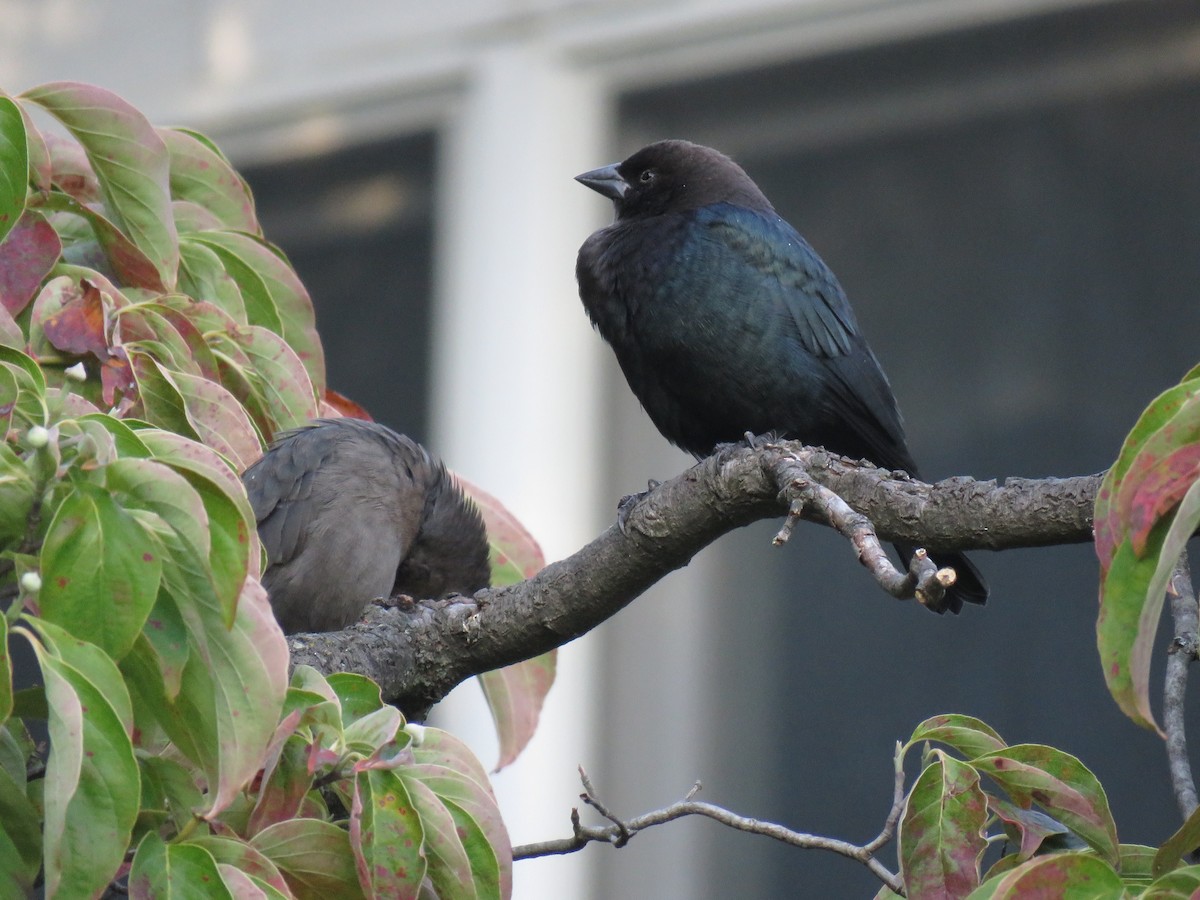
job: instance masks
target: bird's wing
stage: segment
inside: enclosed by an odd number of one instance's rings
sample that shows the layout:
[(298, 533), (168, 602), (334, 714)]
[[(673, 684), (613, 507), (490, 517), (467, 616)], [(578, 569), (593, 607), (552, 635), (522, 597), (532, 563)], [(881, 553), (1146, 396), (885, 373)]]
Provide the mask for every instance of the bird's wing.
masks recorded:
[(702, 211), (702, 218), (712, 235), (724, 243), (761, 277), (756, 288), (773, 294), (775, 300), (794, 322), (798, 339), (806, 350), (816, 356), (829, 358), (849, 354), (857, 340), (858, 326), (845, 293), (833, 273), (807, 242), (784, 220), (772, 211), (757, 211), (726, 204), (717, 204)]

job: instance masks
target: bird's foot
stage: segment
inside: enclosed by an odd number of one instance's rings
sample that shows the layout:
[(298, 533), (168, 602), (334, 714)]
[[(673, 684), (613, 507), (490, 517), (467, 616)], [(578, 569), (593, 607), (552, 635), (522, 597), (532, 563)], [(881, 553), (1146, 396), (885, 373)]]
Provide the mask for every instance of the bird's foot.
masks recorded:
[(649, 479), (647, 490), (638, 493), (623, 496), (617, 506), (617, 523), (620, 530), (623, 535), (627, 534), (627, 526), (628, 518), (633, 509), (648, 495), (662, 483), (654, 479)]

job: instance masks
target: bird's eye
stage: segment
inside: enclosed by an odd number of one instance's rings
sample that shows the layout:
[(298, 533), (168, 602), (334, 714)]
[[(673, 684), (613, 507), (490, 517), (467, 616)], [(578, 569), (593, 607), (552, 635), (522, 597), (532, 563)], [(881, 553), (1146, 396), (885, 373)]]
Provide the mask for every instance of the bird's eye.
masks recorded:
[(652, 169), (645, 169), (640, 173), (639, 179), (642, 184), (647, 184), (653, 181), (656, 176), (656, 172)]

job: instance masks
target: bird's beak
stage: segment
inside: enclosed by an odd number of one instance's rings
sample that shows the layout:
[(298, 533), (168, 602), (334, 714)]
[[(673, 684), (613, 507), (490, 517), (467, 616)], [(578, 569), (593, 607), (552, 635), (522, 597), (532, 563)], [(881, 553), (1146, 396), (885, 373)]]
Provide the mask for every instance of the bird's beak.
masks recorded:
[(575, 176), (575, 180), (614, 201), (622, 199), (630, 187), (618, 171), (618, 164), (613, 164)]

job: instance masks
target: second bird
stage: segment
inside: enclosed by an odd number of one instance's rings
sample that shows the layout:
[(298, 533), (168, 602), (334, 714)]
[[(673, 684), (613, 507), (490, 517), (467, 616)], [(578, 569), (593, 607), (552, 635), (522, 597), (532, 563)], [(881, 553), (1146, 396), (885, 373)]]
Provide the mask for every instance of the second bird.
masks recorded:
[[(622, 162), (579, 175), (576, 179), (614, 202), (616, 222), (592, 234), (580, 249), (576, 271), (581, 299), (594, 326), (613, 349), (630, 386), (661, 433), (674, 444), (700, 458), (718, 445), (769, 432), (917, 476), (893, 393), (875, 355), (865, 341), (840, 283), (810, 245), (781, 217), (743, 169), (717, 150), (675, 139), (648, 145)], [(988, 592), (980, 574), (965, 556), (954, 552), (934, 554), (937, 565), (954, 567), (959, 579), (946, 595), (946, 607), (957, 613), (965, 602), (984, 603)], [(914, 548), (897, 544), (906, 566)]]

